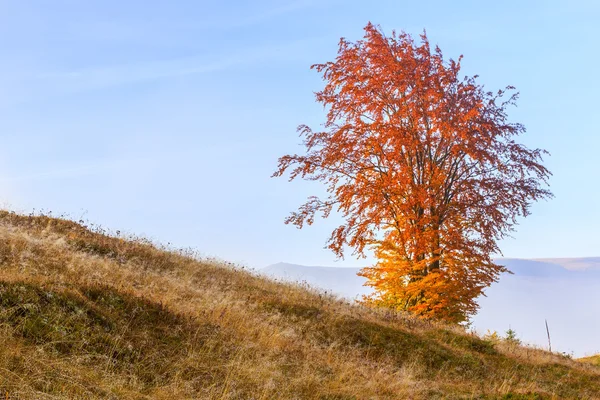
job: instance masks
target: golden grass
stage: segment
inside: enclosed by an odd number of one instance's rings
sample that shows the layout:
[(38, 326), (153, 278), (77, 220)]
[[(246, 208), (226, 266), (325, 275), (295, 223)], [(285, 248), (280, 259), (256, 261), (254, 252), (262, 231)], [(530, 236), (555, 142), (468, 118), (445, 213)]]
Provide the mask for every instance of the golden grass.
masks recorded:
[(595, 356), (591, 356), (578, 359), (578, 361), (595, 365), (600, 367), (600, 355), (593, 355)]
[(406, 315), (367, 309), (298, 285), (275, 282), (223, 262), (198, 260), (191, 252), (169, 251), (142, 239), (118, 237), (66, 220), (42, 216), (24, 216), (0, 210), (0, 391), (18, 399), (180, 399), (190, 398), (211, 399), (474, 399), (600, 399), (600, 368), (541, 350), (485, 340), (457, 328), (416, 320)]

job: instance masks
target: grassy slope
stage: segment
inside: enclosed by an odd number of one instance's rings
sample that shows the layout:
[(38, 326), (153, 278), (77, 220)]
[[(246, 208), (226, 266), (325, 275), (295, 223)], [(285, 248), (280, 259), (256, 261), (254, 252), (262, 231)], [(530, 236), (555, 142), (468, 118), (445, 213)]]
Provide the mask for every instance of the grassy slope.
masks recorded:
[(600, 398), (600, 368), (538, 350), (492, 343), (460, 331), (398, 315), (372, 311), (292, 285), (277, 283), (226, 265), (198, 261), (181, 253), (167, 252), (142, 241), (117, 239), (65, 220), (0, 213), (0, 391), (8, 391), (13, 398), (108, 398), (305, 399), (376, 399), (495, 398), (518, 399), (568, 398), (587, 399)]
[(600, 355), (597, 355), (593, 356), (583, 358), (580, 358), (579, 361), (595, 365), (600, 367)]

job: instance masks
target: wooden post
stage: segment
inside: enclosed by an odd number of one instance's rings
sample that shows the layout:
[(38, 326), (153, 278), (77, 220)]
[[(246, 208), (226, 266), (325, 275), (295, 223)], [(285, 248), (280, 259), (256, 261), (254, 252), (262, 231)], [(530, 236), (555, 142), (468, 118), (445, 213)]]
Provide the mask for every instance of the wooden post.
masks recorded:
[(548, 326), (547, 319), (545, 319), (545, 323), (547, 334), (549, 347), (549, 351), (552, 352), (551, 343), (550, 335)]

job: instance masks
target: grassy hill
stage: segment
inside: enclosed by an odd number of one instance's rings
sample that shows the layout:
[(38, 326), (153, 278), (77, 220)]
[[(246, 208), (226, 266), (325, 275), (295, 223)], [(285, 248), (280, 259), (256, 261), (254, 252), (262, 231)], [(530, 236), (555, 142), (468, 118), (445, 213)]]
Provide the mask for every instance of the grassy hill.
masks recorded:
[(89, 229), (74, 222), (42, 216), (23, 216), (1, 211), (0, 216), (0, 393), (11, 399), (150, 399), (316, 399), (327, 400), (374, 399), (535, 399), (600, 399), (600, 368), (535, 349), (481, 339), (458, 329), (415, 320), (407, 316), (369, 310), (298, 286), (274, 282), (223, 263), (199, 261), (185, 252), (169, 252), (143, 240), (116, 238), (96, 229)]
[(599, 367), (600, 367), (600, 355), (596, 355), (594, 356), (580, 358), (579, 361), (595, 365)]

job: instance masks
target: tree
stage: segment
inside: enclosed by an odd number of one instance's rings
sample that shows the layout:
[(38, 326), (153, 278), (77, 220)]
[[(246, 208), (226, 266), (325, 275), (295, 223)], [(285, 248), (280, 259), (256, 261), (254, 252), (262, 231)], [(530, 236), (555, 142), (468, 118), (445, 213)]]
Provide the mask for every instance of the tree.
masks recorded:
[(290, 181), (298, 177), (326, 183), (327, 198), (312, 197), (284, 221), (302, 228), (305, 223), (311, 225), (318, 213), (327, 218), (334, 208), (343, 216), (345, 222), (333, 231), (326, 244), (339, 257), (343, 257), (345, 247), (353, 248), (353, 255), (360, 257), (373, 250), (378, 262), (360, 273), (374, 289), (374, 295), (364, 298), (368, 304), (413, 312), (425, 318), (438, 318), (453, 322), (462, 322), (477, 311), (476, 298), (507, 269), (492, 261), (492, 255), (499, 252), (498, 241), (513, 231), (518, 217), (528, 216), (531, 202), (553, 196), (546, 188), (550, 173), (542, 164), (543, 149), (531, 150), (514, 140), (526, 130), (521, 124), (508, 122), (506, 107), (514, 105), (518, 95), (511, 86), (492, 94), (476, 82), (477, 76), (460, 78), (461, 58), (445, 62), (440, 48), (432, 49), (424, 32), (418, 44), (406, 32), (385, 37), (381, 29), (368, 23), (363, 40), (352, 43), (342, 38), (335, 61), (311, 66), (323, 75), (325, 86), (315, 97), (328, 111), (321, 132), (302, 125), (297, 129), (304, 140), (306, 154), (281, 156), (274, 176), (281, 176), (289, 169)]

